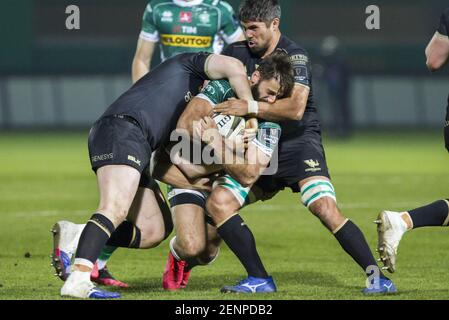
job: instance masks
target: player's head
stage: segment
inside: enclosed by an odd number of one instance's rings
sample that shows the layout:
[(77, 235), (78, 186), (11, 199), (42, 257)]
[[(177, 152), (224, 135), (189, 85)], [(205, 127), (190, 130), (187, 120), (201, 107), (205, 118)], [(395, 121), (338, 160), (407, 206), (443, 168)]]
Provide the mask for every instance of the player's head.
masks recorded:
[(252, 93), (255, 100), (263, 101), (273, 103), (279, 98), (281, 99), (290, 96), (294, 85), (293, 71), (289, 56), (283, 50), (276, 50), (265, 58), (258, 67), (256, 71), (252, 75), (250, 80), (251, 84)]
[(280, 32), (279, 28), (281, 15), (281, 8), (279, 2), (276, 0), (244, 0), (241, 4), (239, 10), (239, 17), (241, 24), (244, 29), (246, 38), (251, 51), (256, 54), (262, 56), (273, 43), (276, 39), (276, 35)]

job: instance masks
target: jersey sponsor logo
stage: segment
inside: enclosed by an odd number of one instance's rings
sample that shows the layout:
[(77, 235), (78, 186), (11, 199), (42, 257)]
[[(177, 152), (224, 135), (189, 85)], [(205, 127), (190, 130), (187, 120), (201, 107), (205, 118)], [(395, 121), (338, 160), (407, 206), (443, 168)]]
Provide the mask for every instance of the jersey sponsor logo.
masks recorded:
[(306, 65), (309, 61), (308, 57), (306, 55), (300, 54), (296, 54), (298, 55), (294, 55), (290, 56), (290, 60), (293, 65), (298, 65), (296, 64), (302, 65)]
[(309, 159), (311, 160), (305, 160), (304, 162), (309, 168), (304, 171), (308, 172), (314, 172), (321, 171), (320, 164), (317, 160)]
[(161, 21), (163, 22), (172, 23), (173, 21), (173, 13), (170, 11), (164, 11), (162, 14)]
[(93, 156), (91, 159), (92, 162), (96, 162), (101, 161), (110, 160), (114, 158), (114, 154), (112, 153), (108, 153), (110, 154), (105, 154), (101, 155)]
[(308, 75), (307, 67), (302, 65), (303, 66), (294, 66), (294, 75), (295, 81), (300, 82), (306, 82), (308, 83), (309, 76)]
[(196, 36), (174, 35), (163, 34), (165, 35), (161, 35), (162, 44), (166, 46), (186, 47), (197, 48), (209, 48), (212, 43), (212, 37)]
[(128, 156), (128, 160), (133, 162), (140, 166), (141, 166), (141, 161), (136, 158), (135, 156), (129, 155)]
[(198, 30), (197, 27), (189, 26), (174, 26), (173, 28), (173, 32), (175, 33), (192, 34), (198, 34)]
[(181, 11), (180, 13), (179, 20), (182, 23), (192, 23), (193, 17), (192, 12)]

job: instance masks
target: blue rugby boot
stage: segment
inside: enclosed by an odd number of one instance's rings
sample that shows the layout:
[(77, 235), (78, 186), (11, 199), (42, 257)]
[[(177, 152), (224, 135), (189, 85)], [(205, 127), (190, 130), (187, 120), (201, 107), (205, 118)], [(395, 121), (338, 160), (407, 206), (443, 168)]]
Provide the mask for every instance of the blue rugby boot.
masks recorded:
[(393, 283), (390, 279), (383, 278), (379, 278), (379, 282), (378, 284), (374, 283), (371, 283), (370, 287), (368, 287), (362, 290), (362, 293), (366, 295), (378, 295), (376, 294), (382, 295), (395, 294), (397, 293), (397, 289)]
[(272, 293), (277, 291), (276, 286), (272, 277), (271, 276), (267, 278), (261, 278), (249, 277), (241, 281), (235, 286), (226, 286), (221, 289), (221, 293)]

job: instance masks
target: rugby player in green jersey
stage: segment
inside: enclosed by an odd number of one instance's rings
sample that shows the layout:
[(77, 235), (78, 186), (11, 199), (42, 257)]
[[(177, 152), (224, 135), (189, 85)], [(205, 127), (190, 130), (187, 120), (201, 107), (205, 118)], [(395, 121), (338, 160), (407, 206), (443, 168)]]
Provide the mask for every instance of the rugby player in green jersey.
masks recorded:
[[(170, 242), (170, 251), (163, 277), (163, 287), (167, 290), (177, 290), (186, 286), (193, 267), (212, 263), (217, 258), (221, 241), (217, 233), (216, 225), (210, 217), (206, 216), (206, 201), (211, 192), (189, 188), (176, 188), (168, 186), (168, 198), (172, 210), (176, 236)], [(225, 164), (226, 175), (221, 174), (219, 178), (215, 180), (212, 193), (216, 190), (227, 190), (228, 203), (237, 208), (251, 204), (256, 198), (261, 199), (261, 190), (250, 188), (269, 164), (276, 149), (281, 135), (281, 129), (278, 123), (262, 121), (255, 127), (251, 121), (246, 125), (258, 128), (256, 138), (247, 144), (246, 156), (251, 159), (252, 165)], [(288, 55), (281, 51), (277, 51), (265, 60), (251, 76), (252, 91), (255, 100), (273, 103), (279, 98), (288, 97), (292, 91), (293, 83), (292, 70)], [(217, 80), (209, 83), (204, 89), (189, 105), (178, 122), (178, 129), (183, 128), (192, 134), (194, 121), (199, 121), (203, 115), (210, 114), (215, 106), (236, 96), (227, 80)], [(191, 179), (199, 178), (209, 172), (177, 164), (182, 172)], [(166, 182), (168, 174), (161, 176), (166, 170), (156, 167), (154, 171), (154, 177)], [(204, 121), (202, 125), (210, 129), (214, 128), (214, 121)], [(217, 166), (206, 166), (212, 170), (217, 170)], [(224, 167), (218, 166), (220, 171)], [(276, 288), (273, 281), (272, 287)]]
[(144, 11), (142, 26), (132, 67), (133, 83), (150, 71), (151, 62), (157, 43), (160, 43), (161, 61), (180, 53), (205, 51), (217, 53), (221, 53), (223, 46), (223, 41), (227, 44), (243, 40), (244, 36), (233, 9), (227, 2), (218, 0), (151, 0)]

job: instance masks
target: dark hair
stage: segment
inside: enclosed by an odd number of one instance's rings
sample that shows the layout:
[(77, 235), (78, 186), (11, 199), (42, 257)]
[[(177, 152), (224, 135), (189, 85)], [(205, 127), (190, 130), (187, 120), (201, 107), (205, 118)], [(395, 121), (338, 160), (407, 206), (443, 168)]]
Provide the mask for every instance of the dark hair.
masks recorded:
[(240, 21), (245, 22), (264, 22), (268, 27), (272, 21), (276, 18), (281, 18), (281, 7), (278, 0), (244, 0), (241, 4), (239, 10), (239, 17)]
[(274, 78), (279, 81), (280, 85), (280, 93), (278, 97), (279, 99), (290, 97), (294, 86), (294, 74), (289, 55), (285, 51), (281, 50), (276, 50), (265, 58), (262, 61), (257, 69), (260, 73), (261, 77), (261, 81), (264, 80), (268, 80)]

